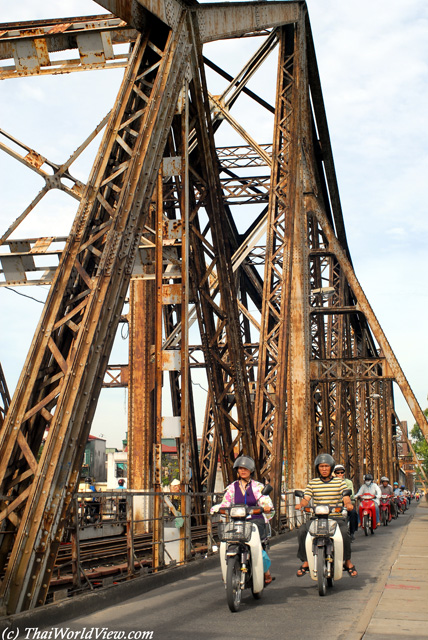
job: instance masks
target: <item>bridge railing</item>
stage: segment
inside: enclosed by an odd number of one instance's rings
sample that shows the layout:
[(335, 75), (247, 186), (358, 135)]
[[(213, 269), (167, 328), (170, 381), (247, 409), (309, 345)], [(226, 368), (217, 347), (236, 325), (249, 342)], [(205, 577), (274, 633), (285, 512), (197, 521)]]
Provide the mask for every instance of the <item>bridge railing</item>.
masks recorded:
[[(196, 558), (207, 557), (215, 554), (219, 546), (217, 531), (219, 515), (209, 515), (210, 507), (221, 502), (224, 493), (200, 493), (144, 492), (127, 490), (119, 491), (85, 492), (75, 494), (69, 525), (58, 554), (54, 576), (51, 583), (51, 593), (61, 590), (62, 596), (76, 594), (86, 589), (90, 589), (142, 575), (154, 573), (187, 563)], [(279, 524), (271, 533), (275, 536), (300, 526), (305, 516), (295, 511), (295, 500), (293, 491), (287, 491), (283, 494)]]

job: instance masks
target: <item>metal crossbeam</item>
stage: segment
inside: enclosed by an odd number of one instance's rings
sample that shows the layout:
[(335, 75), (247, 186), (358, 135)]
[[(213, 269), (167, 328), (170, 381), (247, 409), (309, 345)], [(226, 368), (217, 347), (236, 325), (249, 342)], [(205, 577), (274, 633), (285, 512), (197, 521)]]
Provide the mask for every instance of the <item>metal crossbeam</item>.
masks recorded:
[[(0, 67), (0, 79), (8, 79), (34, 75), (43, 75), (58, 74), (97, 69), (121, 68), (128, 64), (129, 52), (114, 53), (114, 46), (136, 41), (138, 33), (135, 29), (130, 29), (126, 22), (113, 16), (89, 16), (84, 18), (70, 18), (66, 20), (46, 20), (4, 24), (0, 34), (0, 60), (13, 60), (13, 64)], [(73, 58), (59, 59), (57, 53), (74, 49), (77, 55)]]

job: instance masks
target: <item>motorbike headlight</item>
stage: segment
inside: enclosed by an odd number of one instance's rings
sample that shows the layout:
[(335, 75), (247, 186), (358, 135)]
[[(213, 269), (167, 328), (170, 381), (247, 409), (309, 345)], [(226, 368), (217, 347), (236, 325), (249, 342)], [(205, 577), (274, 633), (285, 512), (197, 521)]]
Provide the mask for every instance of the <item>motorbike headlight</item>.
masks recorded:
[(318, 515), (328, 515), (330, 510), (328, 505), (319, 505), (315, 507), (315, 514)]
[(329, 533), (332, 537), (334, 535), (338, 524), (331, 519), (329, 519)]
[(309, 533), (313, 536), (315, 536), (317, 533), (317, 520), (313, 520), (310, 522), (309, 529)]
[(243, 517), (245, 518), (247, 514), (246, 511), (246, 507), (244, 506), (235, 506), (230, 508), (230, 516), (233, 517)]

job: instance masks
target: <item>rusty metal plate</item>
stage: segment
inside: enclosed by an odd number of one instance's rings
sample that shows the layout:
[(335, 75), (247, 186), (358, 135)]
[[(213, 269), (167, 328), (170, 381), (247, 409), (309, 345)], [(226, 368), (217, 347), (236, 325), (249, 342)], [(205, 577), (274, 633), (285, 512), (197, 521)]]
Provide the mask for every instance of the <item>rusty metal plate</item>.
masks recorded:
[(167, 284), (162, 286), (162, 304), (166, 305), (169, 304), (180, 304), (182, 300), (182, 284)]
[(162, 371), (181, 371), (181, 352), (177, 350), (162, 350)]

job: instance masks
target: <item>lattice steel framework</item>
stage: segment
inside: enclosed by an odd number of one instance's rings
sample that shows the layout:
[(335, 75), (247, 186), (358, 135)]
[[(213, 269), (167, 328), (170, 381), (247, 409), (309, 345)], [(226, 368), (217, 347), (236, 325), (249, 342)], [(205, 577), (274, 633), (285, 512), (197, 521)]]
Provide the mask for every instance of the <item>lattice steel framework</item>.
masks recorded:
[[(161, 438), (172, 434), (179, 443), (181, 489), (213, 490), (219, 464), (224, 482), (232, 480), (234, 459), (241, 451), (255, 457), (258, 475), (273, 482), (277, 508), (283, 488), (305, 485), (316, 453), (331, 450), (356, 482), (365, 470), (392, 475), (397, 472), (396, 428), (392, 382), (398, 383), (418, 423), (427, 437), (427, 423), (355, 276), (348, 249), (310, 27), (304, 1), (199, 4), (190, 0), (99, 0), (114, 15), (5, 25), (0, 30), (0, 58), (14, 62), (0, 69), (1, 79), (123, 66), (125, 74), (113, 109), (72, 156), (60, 166), (4, 131), (0, 147), (45, 180), (44, 189), (1, 235), (1, 285), (53, 283), (11, 404), (2, 373), (1, 448), (0, 564), (3, 572), (0, 594), (5, 612), (12, 613), (43, 604), (101, 388), (103, 384), (129, 386), (129, 452), (130, 486), (137, 489), (160, 488)], [(80, 203), (69, 237), (14, 238), (18, 227), (52, 187), (63, 190)], [(203, 56), (204, 42), (255, 35), (264, 37), (244, 68), (234, 77)], [(242, 94), (274, 117), (272, 140), (257, 141), (230, 112)], [(277, 83), (274, 106), (246, 86), (276, 48), (278, 52)], [(72, 177), (70, 165), (104, 127), (104, 135), (86, 185)], [(109, 356), (119, 322), (129, 321), (129, 365), (109, 367)], [(200, 450), (192, 378), (199, 368), (206, 373), (205, 415)], [(242, 138), (242, 145), (215, 148), (216, 132), (225, 123)], [(209, 94), (205, 70), (207, 66), (229, 83), (220, 97)], [(234, 211), (243, 205), (250, 213), (245, 230)], [(54, 58), (51, 53), (78, 48), (78, 58)], [(129, 54), (115, 54), (114, 46), (129, 42)], [(168, 392), (172, 416), (165, 415), (163, 398)], [(128, 316), (122, 316), (126, 296), (130, 296)], [(181, 555), (185, 559), (191, 551), (183, 545)], [(136, 507), (147, 517), (147, 504)]]

